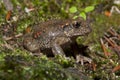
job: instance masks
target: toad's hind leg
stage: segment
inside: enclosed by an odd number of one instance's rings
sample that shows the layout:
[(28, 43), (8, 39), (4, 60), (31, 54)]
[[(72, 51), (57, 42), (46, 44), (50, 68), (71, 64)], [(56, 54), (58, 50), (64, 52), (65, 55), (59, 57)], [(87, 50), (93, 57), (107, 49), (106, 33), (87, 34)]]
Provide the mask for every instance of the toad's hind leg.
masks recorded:
[(54, 55), (65, 55), (65, 54), (62, 48), (59, 44), (55, 43), (53, 43), (52, 46), (52, 51)]

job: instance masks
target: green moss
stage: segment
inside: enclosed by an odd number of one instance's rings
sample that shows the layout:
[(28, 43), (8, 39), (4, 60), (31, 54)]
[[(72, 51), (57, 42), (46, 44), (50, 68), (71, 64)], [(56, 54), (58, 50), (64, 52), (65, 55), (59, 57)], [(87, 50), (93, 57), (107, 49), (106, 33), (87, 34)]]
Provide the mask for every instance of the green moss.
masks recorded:
[[(3, 79), (8, 80), (6, 79), (13, 80), (18, 79), (18, 78), (23, 80), (27, 79), (29, 80), (33, 80), (34, 78), (34, 80), (38, 79), (36, 80), (40, 79), (45, 80), (43, 79), (48, 80), (58, 80), (56, 79), (65, 80), (69, 79), (72, 80), (70, 79), (74, 80), (74, 77), (71, 77), (73, 76), (69, 74), (69, 76), (60, 65), (56, 63), (51, 60), (46, 59), (38, 57), (30, 56), (26, 56), (16, 55), (18, 56), (12, 55), (7, 55), (4, 57), (5, 61), (1, 64), (0, 69), (0, 73), (3, 73), (1, 74), (0, 75), (1, 79)], [(78, 80), (77, 77), (75, 80)], [(6, 76), (8, 77), (3, 77)]]

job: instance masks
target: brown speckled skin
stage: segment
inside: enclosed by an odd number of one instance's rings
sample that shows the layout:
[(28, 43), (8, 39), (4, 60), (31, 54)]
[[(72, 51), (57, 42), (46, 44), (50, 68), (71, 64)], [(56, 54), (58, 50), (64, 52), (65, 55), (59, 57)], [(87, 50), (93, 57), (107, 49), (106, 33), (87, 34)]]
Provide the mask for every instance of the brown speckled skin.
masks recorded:
[(45, 49), (47, 53), (50, 49), (53, 54), (64, 54), (64, 48), (69, 47), (72, 42), (75, 42), (76, 37), (85, 35), (91, 32), (91, 29), (87, 22), (88, 21), (85, 21), (80, 18), (81, 19), (72, 20), (68, 19), (70, 20), (52, 20), (40, 23), (40, 24), (33, 26), (32, 31), (33, 32), (25, 34), (25, 36), (23, 40), (23, 44), (26, 49), (32, 52), (38, 51), (39, 50), (44, 53)]

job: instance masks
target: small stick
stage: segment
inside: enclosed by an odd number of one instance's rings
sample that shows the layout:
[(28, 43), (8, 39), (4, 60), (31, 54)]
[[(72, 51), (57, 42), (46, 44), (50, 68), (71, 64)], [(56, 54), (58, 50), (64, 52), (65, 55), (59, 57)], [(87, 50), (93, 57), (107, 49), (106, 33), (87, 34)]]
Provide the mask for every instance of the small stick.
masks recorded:
[(104, 52), (105, 56), (109, 56), (111, 54), (107, 52), (105, 45), (103, 42), (102, 37), (100, 40), (102, 48)]
[(12, 39), (15, 38), (21, 37), (23, 34), (21, 33), (19, 34), (18, 34), (13, 37), (5, 37), (4, 39), (7, 41)]
[(113, 48), (118, 48), (116, 49), (120, 50), (120, 46), (117, 45), (112, 39), (108, 39), (108, 38), (104, 36), (104, 37), (107, 41)]
[(5, 47), (11, 50), (14, 50), (13, 47), (5, 42), (5, 44), (0, 44), (0, 46)]
[(118, 55), (120, 58), (120, 47), (111, 40), (104, 36), (104, 37), (107, 41), (112, 47), (113, 49)]
[(118, 46), (116, 42), (111, 38), (108, 39), (116, 46)]
[(110, 41), (107, 37), (104, 36), (105, 40), (113, 47), (115, 47), (114, 43)]
[(104, 34), (106, 37), (110, 37), (110, 35), (105, 32)]
[(118, 49), (119, 50), (120, 50), (120, 46), (118, 46), (112, 38), (108, 39), (114, 44), (114, 47)]
[(113, 36), (117, 36), (120, 41), (120, 36), (111, 26), (110, 30), (107, 31), (110, 32)]

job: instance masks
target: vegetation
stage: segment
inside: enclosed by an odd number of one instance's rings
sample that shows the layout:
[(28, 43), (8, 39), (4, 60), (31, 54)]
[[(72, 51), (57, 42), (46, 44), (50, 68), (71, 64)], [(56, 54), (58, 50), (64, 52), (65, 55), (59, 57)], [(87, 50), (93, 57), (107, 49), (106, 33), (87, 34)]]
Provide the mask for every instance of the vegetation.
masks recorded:
[[(113, 5), (117, 6), (119, 9), (119, 5), (117, 5), (113, 4), (113, 0), (60, 0), (11, 0), (12, 5), (14, 6), (12, 11), (10, 12), (6, 9), (5, 5), (2, 0), (0, 2), (0, 64), (1, 62), (0, 69), (0, 79), (3, 80), (56, 80), (105, 80), (109, 79), (114, 80), (119, 80), (120, 78), (120, 69), (114, 70), (114, 67), (119, 66), (119, 59), (118, 55), (115, 54), (117, 53), (108, 48), (107, 51), (112, 54), (111, 55), (106, 57), (104, 54), (102, 47), (101, 49), (100, 38), (102, 38), (103, 37), (105, 32), (111, 27), (112, 27), (117, 31), (119, 32), (120, 20), (120, 15), (116, 13), (114, 13), (110, 16), (106, 15), (105, 12), (106, 11), (110, 10)], [(17, 40), (13, 38), (13, 41), (8, 40), (5, 40), (6, 38), (11, 36), (21, 34), (19, 33), (29, 32), (29, 31), (28, 27), (32, 27), (32, 25), (39, 23), (43, 21), (55, 19), (63, 19), (72, 18), (74, 19), (78, 17), (82, 17), (85, 20), (90, 19), (90, 23), (92, 28), (92, 32), (88, 36), (80, 37), (77, 40), (78, 44), (81, 45), (87, 45), (89, 49), (90, 50), (86, 51), (90, 56), (93, 61), (93, 63), (84, 63), (84, 65), (83, 65), (79, 63), (76, 64), (75, 59), (72, 57), (56, 56), (53, 58), (46, 57), (46, 55), (39, 56), (35, 56), (31, 54), (31, 52), (24, 50), (21, 45), (22, 39), (18, 37)], [(19, 47), (16, 43), (20, 44)], [(11, 46), (11, 45), (15, 47), (11, 47)]]

